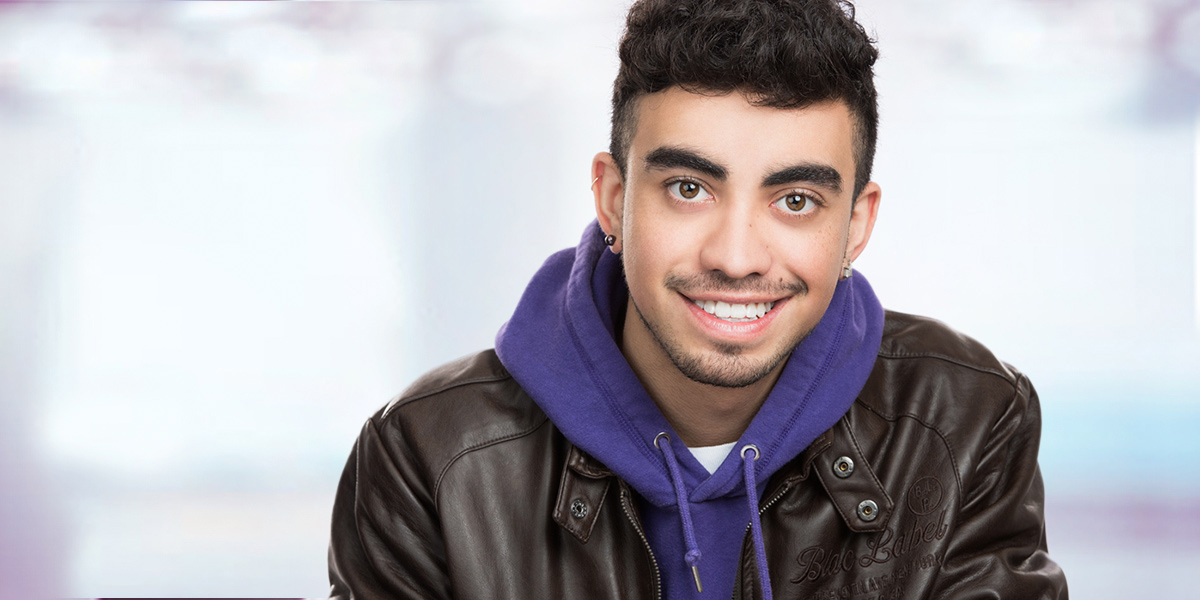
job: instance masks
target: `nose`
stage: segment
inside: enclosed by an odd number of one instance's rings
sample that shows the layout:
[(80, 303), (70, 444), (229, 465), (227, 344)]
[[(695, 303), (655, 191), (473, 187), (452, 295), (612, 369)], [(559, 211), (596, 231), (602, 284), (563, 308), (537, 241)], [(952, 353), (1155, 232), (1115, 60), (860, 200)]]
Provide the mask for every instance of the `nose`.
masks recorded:
[(721, 271), (730, 278), (739, 279), (754, 275), (766, 275), (771, 265), (771, 257), (767, 238), (766, 223), (758, 222), (751, 206), (731, 207), (715, 215), (705, 242), (701, 250), (701, 265), (704, 269)]

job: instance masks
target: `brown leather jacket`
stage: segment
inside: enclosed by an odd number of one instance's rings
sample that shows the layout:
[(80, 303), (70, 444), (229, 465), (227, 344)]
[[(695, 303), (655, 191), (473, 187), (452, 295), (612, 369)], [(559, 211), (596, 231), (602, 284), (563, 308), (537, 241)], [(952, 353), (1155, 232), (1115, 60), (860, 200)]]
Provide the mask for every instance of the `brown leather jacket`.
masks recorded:
[[(1037, 461), (1041, 419), (1037, 397), (1028, 380), (977, 343), (931, 320), (888, 312), (877, 365), (848, 414), (772, 477), (760, 509), (774, 596), (780, 598), (877, 600), (932, 598), (1068, 598), (1064, 574), (1046, 554), (1042, 483)], [(493, 352), (486, 351), (432, 371), (367, 421), (345, 468), (334, 508), (329, 563), (332, 597), (345, 599), (662, 598), (656, 559), (645, 540), (632, 490), (603, 465), (574, 447), (507, 373)], [(753, 548), (746, 540), (733, 598), (759, 598)]]

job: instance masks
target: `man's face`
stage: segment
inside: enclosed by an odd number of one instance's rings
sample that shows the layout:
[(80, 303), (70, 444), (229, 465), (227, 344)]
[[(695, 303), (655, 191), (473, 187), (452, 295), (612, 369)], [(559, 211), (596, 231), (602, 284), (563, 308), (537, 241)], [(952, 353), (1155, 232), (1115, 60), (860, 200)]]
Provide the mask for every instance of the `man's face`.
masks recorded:
[(860, 194), (869, 204), (852, 211), (854, 171), (852, 118), (844, 103), (831, 102), (796, 110), (752, 106), (740, 92), (710, 97), (672, 88), (641, 99), (621, 192), (613, 195), (610, 229), (618, 235), (631, 301), (626, 327), (626, 342), (650, 347), (625, 350), (665, 355), (682, 374), (695, 381), (726, 387), (747, 386), (780, 369), (792, 349), (816, 326), (829, 304), (844, 264), (856, 257), (868, 237), (878, 199), (878, 187), (872, 184)]

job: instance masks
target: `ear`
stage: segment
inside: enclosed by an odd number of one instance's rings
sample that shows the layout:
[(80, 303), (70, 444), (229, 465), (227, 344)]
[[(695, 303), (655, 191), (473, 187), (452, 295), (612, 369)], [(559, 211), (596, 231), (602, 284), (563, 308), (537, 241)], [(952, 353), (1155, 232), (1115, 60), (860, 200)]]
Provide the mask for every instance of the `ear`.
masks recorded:
[(599, 224), (606, 233), (616, 237), (616, 241), (610, 248), (615, 253), (620, 253), (623, 240), (622, 222), (624, 195), (624, 184), (614, 158), (608, 152), (600, 152), (594, 157), (592, 165), (593, 191)]
[(852, 263), (864, 250), (870, 238), (876, 219), (881, 197), (881, 188), (876, 182), (869, 182), (860, 193), (852, 210), (846, 250), (846, 259)]

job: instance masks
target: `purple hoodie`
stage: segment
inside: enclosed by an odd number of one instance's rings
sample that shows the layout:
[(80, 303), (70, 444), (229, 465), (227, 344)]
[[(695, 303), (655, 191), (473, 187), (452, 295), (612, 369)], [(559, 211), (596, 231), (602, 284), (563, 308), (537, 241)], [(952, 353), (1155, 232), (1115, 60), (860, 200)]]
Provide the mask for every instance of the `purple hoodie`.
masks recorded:
[[(758, 527), (756, 502), (769, 477), (840, 419), (854, 401), (874, 365), (882, 335), (883, 309), (861, 273), (839, 282), (827, 311), (811, 334), (793, 351), (777, 383), (729, 456), (711, 476), (685, 447), (640, 383), (614, 340), (628, 297), (619, 256), (607, 251), (599, 225), (593, 220), (577, 248), (557, 252), (548, 259), (529, 283), (511, 319), (499, 330), (495, 347), (501, 362), (568, 440), (615, 472), (638, 493), (647, 536), (660, 569), (665, 598), (727, 598), (731, 594), (747, 526)], [(753, 531), (760, 573), (766, 568), (760, 531)], [(654, 445), (659, 433), (667, 433), (670, 449)], [(697, 594), (692, 563), (702, 579), (704, 592)], [(743, 460), (741, 449), (752, 443), (758, 450), (758, 460), (752, 450)], [(755, 481), (748, 495), (746, 480)], [(681, 511), (679, 496), (687, 499)]]

